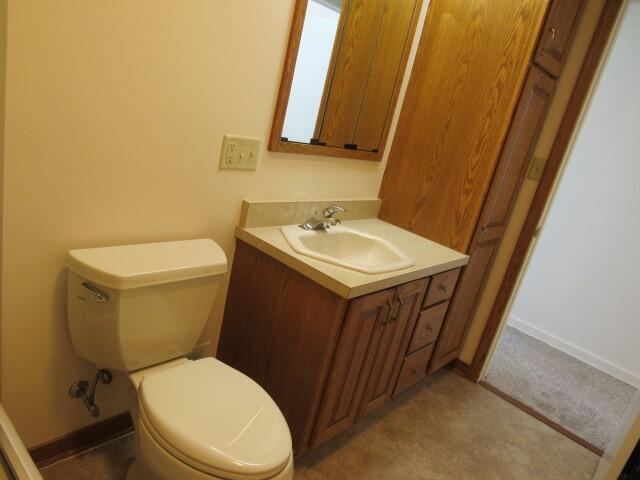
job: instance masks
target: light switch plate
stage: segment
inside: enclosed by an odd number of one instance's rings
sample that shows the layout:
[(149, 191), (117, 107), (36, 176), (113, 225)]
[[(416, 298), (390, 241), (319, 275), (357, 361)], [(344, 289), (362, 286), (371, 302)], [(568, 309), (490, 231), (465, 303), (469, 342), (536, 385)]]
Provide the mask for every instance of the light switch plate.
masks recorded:
[(261, 139), (248, 137), (225, 135), (223, 141), (222, 150), (220, 160), (220, 169), (237, 170), (256, 170), (257, 164), (261, 149)]

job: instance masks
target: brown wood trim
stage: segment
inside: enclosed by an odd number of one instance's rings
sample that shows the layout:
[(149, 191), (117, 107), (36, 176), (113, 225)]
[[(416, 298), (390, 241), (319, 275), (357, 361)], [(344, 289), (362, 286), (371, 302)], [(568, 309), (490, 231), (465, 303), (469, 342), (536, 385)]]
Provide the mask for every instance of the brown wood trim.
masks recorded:
[(455, 359), (450, 365), (453, 372), (465, 378), (469, 378), (471, 366), (465, 363), (459, 359)]
[(278, 137), (277, 139), (271, 138), (269, 146), (269, 150), (273, 152), (289, 153), (310, 155), (336, 157), (341, 158), (347, 158), (360, 160), (381, 161), (382, 152), (373, 152), (357, 150), (352, 150), (333, 147), (307, 144), (303, 143), (289, 142), (284, 142)]
[(604, 7), (568, 104), (538, 188), (522, 229), (479, 344), (471, 364), (468, 378), (474, 382), (479, 380), (486, 358), (497, 334), (505, 312), (514, 291), (518, 277), (524, 265), (529, 250), (561, 167), (592, 85), (619, 15), (624, 0), (607, 0)]
[(29, 449), (29, 453), (38, 467), (41, 468), (45, 466), (77, 454), (96, 446), (109, 441), (133, 431), (133, 427), (132, 420), (128, 412), (118, 415), (64, 435), (58, 438)]
[(546, 417), (542, 414), (531, 407), (516, 399), (492, 385), (484, 381), (480, 381), (480, 385), (517, 408), (545, 424), (554, 430), (570, 439), (599, 456), (603, 455), (604, 451), (555, 422)]
[(292, 142), (283, 142), (281, 138), (294, 74), (308, 0), (296, 0), (291, 28), (276, 105), (268, 146), (269, 151), (333, 157), (375, 161), (381, 161), (386, 147), (395, 111), (399, 108), (398, 101), (409, 58), (422, 8), (423, 0), (417, 1), (399, 68), (398, 75), (391, 99), (380, 144), (377, 152), (369, 151), (362, 151)]

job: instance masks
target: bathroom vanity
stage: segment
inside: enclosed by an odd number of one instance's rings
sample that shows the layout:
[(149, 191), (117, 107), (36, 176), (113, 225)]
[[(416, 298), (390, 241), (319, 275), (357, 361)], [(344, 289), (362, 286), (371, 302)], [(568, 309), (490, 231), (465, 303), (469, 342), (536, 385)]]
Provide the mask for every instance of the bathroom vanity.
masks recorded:
[(277, 225), (256, 227), (237, 227), (237, 242), (217, 357), (257, 381), (274, 399), (287, 419), (293, 438), (294, 452), (299, 455), (348, 429), (360, 418), (374, 411), (390, 399), (424, 378), (461, 269), (469, 261), (467, 256), (374, 218), (345, 221), (350, 228), (386, 239), (408, 254), (415, 261), (413, 266), (392, 272), (372, 275), (347, 269), (298, 254), (288, 245)]

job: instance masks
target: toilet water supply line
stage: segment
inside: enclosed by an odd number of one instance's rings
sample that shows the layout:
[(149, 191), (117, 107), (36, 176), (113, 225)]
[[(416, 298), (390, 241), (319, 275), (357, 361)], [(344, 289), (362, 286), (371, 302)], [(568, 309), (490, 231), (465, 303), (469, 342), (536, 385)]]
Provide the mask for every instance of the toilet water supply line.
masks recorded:
[(108, 370), (99, 368), (91, 385), (85, 380), (80, 380), (73, 383), (68, 392), (70, 397), (75, 398), (80, 398), (89, 412), (93, 417), (98, 417), (100, 414), (100, 409), (95, 403), (96, 390), (99, 383), (106, 384), (104, 385), (110, 384), (113, 379), (113, 374)]

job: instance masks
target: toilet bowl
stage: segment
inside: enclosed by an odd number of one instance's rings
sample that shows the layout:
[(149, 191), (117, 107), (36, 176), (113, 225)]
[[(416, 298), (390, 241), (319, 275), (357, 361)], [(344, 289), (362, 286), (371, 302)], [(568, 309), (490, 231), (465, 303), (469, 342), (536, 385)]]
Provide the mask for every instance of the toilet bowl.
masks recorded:
[(127, 480), (144, 480), (153, 478), (195, 480), (213, 479), (256, 480), (268, 479), (283, 480), (292, 478), (293, 468), (291, 438), (285, 419), (269, 395), (251, 379), (213, 358), (205, 358), (195, 361), (183, 359), (133, 373), (129, 377), (133, 386), (131, 398), (133, 415), (137, 434), (136, 444), (137, 456), (150, 471), (145, 473), (143, 468), (133, 467)]
[(73, 346), (77, 353), (100, 367), (128, 373), (131, 382), (130, 407), (136, 434), (136, 458), (127, 475), (127, 480), (290, 480), (294, 477), (291, 435), (283, 415), (271, 397), (252, 379), (212, 357), (192, 361), (185, 357), (195, 346), (207, 319), (220, 278), (226, 271), (226, 257), (217, 244), (210, 240), (185, 241), (76, 250), (68, 254), (68, 321)]

